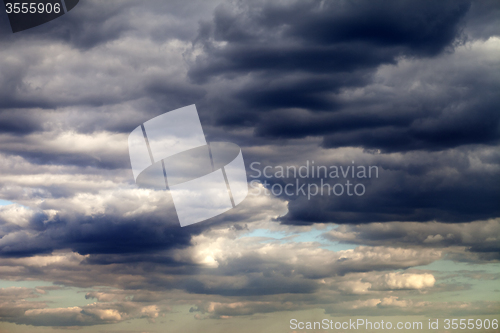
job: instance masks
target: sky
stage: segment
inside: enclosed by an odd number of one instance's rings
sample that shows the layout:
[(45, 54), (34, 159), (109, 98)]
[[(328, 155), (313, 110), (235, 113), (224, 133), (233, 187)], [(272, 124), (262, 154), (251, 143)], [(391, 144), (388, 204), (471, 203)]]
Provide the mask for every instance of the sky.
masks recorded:
[[(492, 0), (394, 1), (345, 0), (255, 1), (182, 0), (82, 0), (73, 10), (51, 22), (13, 34), (6, 14), (0, 12), (0, 333), (101, 332), (112, 333), (181, 332), (305, 332), (291, 327), (290, 321), (311, 322), (326, 319), (340, 322), (361, 319), (390, 322), (423, 322), (423, 332), (445, 332), (445, 319), (499, 320), (500, 307), (500, 2)], [(247, 171), (250, 195), (234, 209), (203, 222), (181, 228), (168, 192), (138, 187), (133, 179), (127, 137), (139, 125), (161, 114), (195, 103), (207, 142), (231, 142), (241, 147)], [(279, 170), (313, 167), (324, 166), (332, 176), (280, 174)], [(325, 186), (346, 190), (339, 194), (311, 194)], [(428, 321), (439, 321), (438, 329), (428, 329)], [(475, 332), (496, 332), (500, 330), (475, 327)], [(292, 195), (278, 191), (291, 183)], [(347, 194), (348, 180), (358, 192)], [(357, 172), (372, 167), (371, 177)]]

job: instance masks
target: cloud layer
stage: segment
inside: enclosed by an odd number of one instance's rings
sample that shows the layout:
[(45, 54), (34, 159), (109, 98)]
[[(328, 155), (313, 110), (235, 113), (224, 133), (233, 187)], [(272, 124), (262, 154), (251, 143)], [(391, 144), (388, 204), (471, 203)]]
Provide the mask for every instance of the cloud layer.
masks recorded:
[[(371, 1), (148, 1), (148, 5), (134, 1), (83, 1), (67, 15), (36, 28), (12, 35), (5, 15), (0, 15), (0, 198), (14, 203), (0, 207), (0, 280), (5, 281), (42, 281), (56, 286), (0, 287), (0, 320), (7, 323), (65, 328), (147, 321), (151, 323), (183, 313), (200, 320), (276, 317), (280, 313), (305, 313), (319, 309), (326, 315), (488, 315), (498, 313), (499, 303), (477, 285), (498, 280), (499, 243), (500, 157), (498, 148), (500, 133), (499, 98), (500, 7), (497, 1), (391, 1), (376, 5)], [(251, 195), (233, 211), (187, 228), (181, 228), (168, 192), (140, 189), (134, 183), (127, 148), (127, 136), (137, 125), (162, 113), (196, 103), (207, 140), (237, 142), (248, 165), (257, 161), (261, 167), (314, 165), (334, 166), (377, 166), (378, 178), (351, 179), (367, 187), (364, 196), (318, 196)], [(78, 290), (85, 304), (51, 304), (51, 295)], [(295, 181), (294, 177), (265, 179), (262, 175), (248, 178), (268, 182), (268, 187)], [(443, 262), (471, 269), (456, 275), (438, 268)], [(320, 184), (321, 179), (315, 177), (299, 180), (308, 184)], [(331, 185), (347, 179), (325, 179)]]

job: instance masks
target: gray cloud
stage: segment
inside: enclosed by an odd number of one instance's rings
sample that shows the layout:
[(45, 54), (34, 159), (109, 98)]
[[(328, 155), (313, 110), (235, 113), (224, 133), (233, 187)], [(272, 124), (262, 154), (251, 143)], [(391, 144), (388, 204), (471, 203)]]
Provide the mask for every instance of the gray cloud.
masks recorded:
[[(322, 235), (327, 239), (335, 241), (362, 244), (369, 244), (373, 246), (385, 244), (389, 244), (407, 247), (428, 247), (433, 248), (464, 247), (469, 251), (476, 254), (467, 260), (477, 261), (482, 258), (484, 260), (499, 260), (498, 254), (499, 252), (498, 241), (500, 237), (500, 222), (496, 218), (495, 220), (479, 221), (469, 223), (451, 224), (432, 222), (424, 224), (413, 222), (405, 222), (377, 223), (358, 225), (343, 225)], [(462, 256), (450, 255), (466, 260), (467, 256)]]

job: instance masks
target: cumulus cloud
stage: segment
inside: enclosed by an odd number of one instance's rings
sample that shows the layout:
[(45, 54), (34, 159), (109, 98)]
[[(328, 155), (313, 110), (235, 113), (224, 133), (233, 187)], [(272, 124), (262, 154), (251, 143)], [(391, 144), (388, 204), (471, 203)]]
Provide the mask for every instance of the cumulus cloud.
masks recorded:
[(435, 280), (434, 276), (430, 274), (407, 274), (387, 273), (378, 283), (378, 287), (386, 287), (389, 289), (421, 289), (434, 286)]
[(32, 309), (25, 311), (23, 316), (15, 320), (16, 323), (38, 326), (51, 326), (55, 327), (60, 326), (66, 327), (77, 326), (87, 326), (117, 323), (135, 318), (146, 318), (152, 320), (157, 317), (161, 311), (156, 305), (142, 306), (128, 302), (116, 303), (101, 304), (95, 303), (82, 307), (56, 308)]

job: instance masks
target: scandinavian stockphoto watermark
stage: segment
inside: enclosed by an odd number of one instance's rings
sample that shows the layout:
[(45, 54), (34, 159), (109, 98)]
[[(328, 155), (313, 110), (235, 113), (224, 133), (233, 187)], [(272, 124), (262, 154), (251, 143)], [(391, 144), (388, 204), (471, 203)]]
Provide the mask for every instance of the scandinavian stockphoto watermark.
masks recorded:
[[(136, 127), (129, 135), (128, 142), (130, 159), (135, 182), (139, 187), (165, 191), (166, 195), (170, 195), (181, 226), (185, 226), (204, 221), (230, 210), (243, 201), (249, 193), (246, 171), (241, 149), (237, 145), (227, 142), (207, 142), (195, 105), (191, 105), (168, 112), (151, 119)], [(278, 166), (262, 166), (261, 162), (250, 163), (251, 195), (298, 196), (305, 196), (309, 199), (318, 195), (347, 196), (363, 196), (367, 190), (363, 181), (379, 178), (379, 171), (377, 166), (356, 165), (353, 160), (351, 165), (331, 166), (319, 165), (313, 161), (306, 160), (304, 165)]]
[(221, 214), (233, 208), (244, 200), (248, 193), (247, 177), (241, 150), (237, 145), (226, 142), (207, 142), (201, 124), (195, 105), (191, 105), (165, 113), (147, 121), (133, 130), (129, 136), (128, 141), (130, 160), (135, 181), (140, 187), (158, 190), (167, 190), (172, 199), (181, 227), (200, 222)]
[(351, 196), (363, 196), (366, 192), (366, 186), (361, 181), (379, 177), (379, 171), (378, 166), (374, 166), (356, 165), (354, 160), (350, 165), (332, 165), (328, 166), (324, 165), (317, 165), (314, 160), (306, 160), (304, 164), (299, 166), (294, 165), (288, 166), (272, 166), (268, 165), (263, 167), (261, 162), (254, 162), (249, 165), (252, 172), (249, 177), (254, 179), (249, 183), (252, 190), (250, 193), (253, 196), (264, 195), (268, 196), (272, 194), (275, 196), (306, 196), (309, 200), (313, 197), (318, 195)]

